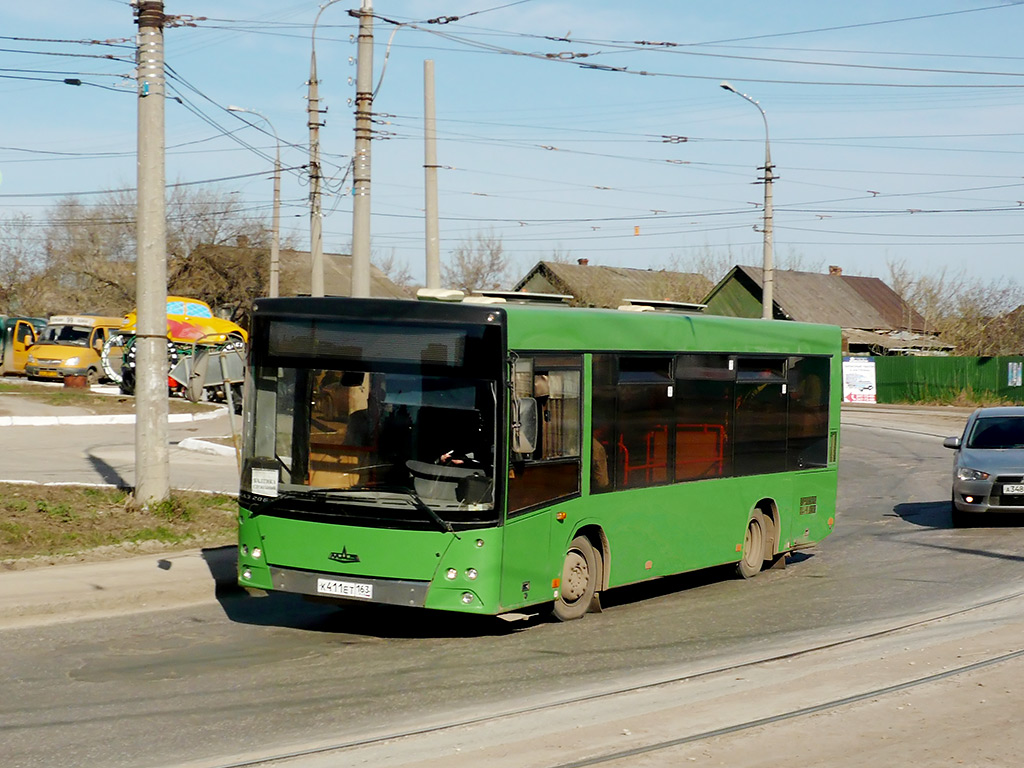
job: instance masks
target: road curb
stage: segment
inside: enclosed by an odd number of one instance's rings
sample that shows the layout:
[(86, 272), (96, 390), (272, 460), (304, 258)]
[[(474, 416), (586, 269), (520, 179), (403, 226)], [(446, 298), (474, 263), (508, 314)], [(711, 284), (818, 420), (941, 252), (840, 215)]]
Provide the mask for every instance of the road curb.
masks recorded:
[[(135, 414), (112, 414), (108, 415), (39, 416), (0, 416), (0, 427), (37, 426), (51, 426), (66, 425), (71, 426), (96, 425), (134, 424), (136, 420)], [(213, 419), (221, 415), (223, 408), (212, 411), (191, 414), (185, 413), (169, 414), (167, 423), (183, 423)]]
[(45, 625), (208, 603), (240, 590), (236, 577), (237, 547), (225, 546), (174, 552), (161, 551), (127, 558), (30, 567), (0, 571), (0, 630)]
[(182, 440), (178, 443), (178, 447), (190, 451), (212, 455), (236, 457), (236, 450), (231, 446), (224, 445), (199, 438), (190, 437)]

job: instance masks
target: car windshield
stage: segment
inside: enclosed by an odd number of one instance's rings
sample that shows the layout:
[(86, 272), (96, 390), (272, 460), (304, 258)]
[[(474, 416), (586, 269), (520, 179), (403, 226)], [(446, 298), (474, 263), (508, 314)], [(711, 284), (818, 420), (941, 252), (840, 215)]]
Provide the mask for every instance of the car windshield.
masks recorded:
[(90, 327), (61, 324), (62, 325), (48, 325), (40, 338), (40, 342), (72, 346), (87, 346), (92, 329)]
[(966, 444), (966, 448), (979, 449), (1005, 449), (1024, 448), (1024, 416), (995, 416), (978, 418), (970, 431)]

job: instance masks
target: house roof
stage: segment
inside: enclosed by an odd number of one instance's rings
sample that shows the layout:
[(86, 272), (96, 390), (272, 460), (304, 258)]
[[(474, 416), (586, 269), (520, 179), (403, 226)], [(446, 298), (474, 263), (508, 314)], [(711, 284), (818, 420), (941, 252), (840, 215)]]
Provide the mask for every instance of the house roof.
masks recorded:
[[(283, 295), (309, 295), (311, 291), (311, 257), (309, 252), (282, 248), (279, 255), (280, 265), (281, 288)], [(347, 254), (324, 253), (324, 293), (330, 296), (350, 296), (351, 292), (352, 257)], [(411, 293), (393, 282), (378, 268), (371, 264), (371, 296), (381, 298), (411, 298)], [(242, 250), (269, 253), (269, 248), (244, 245), (203, 245), (198, 248), (227, 253)]]
[(558, 262), (540, 261), (513, 287), (515, 291), (568, 294), (574, 297), (573, 304), (603, 307), (617, 307), (627, 299), (650, 299), (680, 301), (698, 301), (710, 287), (710, 282), (703, 275), (662, 270), (589, 265), (585, 263), (570, 264)]
[[(776, 314), (797, 321), (837, 325), (843, 328), (882, 331), (907, 330), (917, 332), (927, 332), (925, 319), (879, 278), (782, 270), (774, 270), (773, 302)], [(760, 300), (764, 271), (758, 267), (739, 265), (731, 270), (708, 295), (704, 302), (710, 304), (725, 285), (733, 281), (738, 281)]]
[[(329, 296), (351, 296), (352, 257), (348, 254), (323, 253), (324, 273), (324, 293)], [(299, 293), (310, 294), (311, 255), (308, 251), (281, 250), (280, 257), (283, 272), (287, 261), (296, 278), (296, 284)], [(376, 265), (370, 264), (370, 296), (378, 298), (412, 298), (410, 292), (393, 282)]]

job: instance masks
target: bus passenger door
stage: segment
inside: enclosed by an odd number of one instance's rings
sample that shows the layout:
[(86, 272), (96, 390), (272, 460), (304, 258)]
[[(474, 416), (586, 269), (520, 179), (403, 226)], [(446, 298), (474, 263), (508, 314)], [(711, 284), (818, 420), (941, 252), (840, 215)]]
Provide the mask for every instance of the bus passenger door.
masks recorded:
[(551, 537), (560, 505), (579, 496), (581, 491), (581, 389), (582, 355), (538, 354), (530, 357), (520, 357), (516, 362), (514, 398), (532, 398), (537, 403), (538, 427), (535, 444), (530, 453), (510, 453), (500, 601), (505, 609), (552, 600), (554, 587), (552, 580), (560, 575), (564, 552), (552, 554)]

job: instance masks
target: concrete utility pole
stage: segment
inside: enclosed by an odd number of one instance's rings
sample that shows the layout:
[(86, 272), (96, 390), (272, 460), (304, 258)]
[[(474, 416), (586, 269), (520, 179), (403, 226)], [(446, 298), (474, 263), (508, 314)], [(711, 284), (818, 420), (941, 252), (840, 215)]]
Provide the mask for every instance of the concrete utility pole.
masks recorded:
[(270, 128), (274, 135), (276, 143), (276, 150), (274, 170), (273, 210), (272, 219), (272, 240), (270, 253), (269, 276), (269, 297), (279, 297), (280, 251), (280, 223), (281, 179), (280, 139), (271, 121), (264, 115), (257, 111), (236, 106), (230, 105), (226, 109), (231, 112), (252, 114), (264, 120)]
[(424, 162), (425, 176), (425, 220), (426, 288), (440, 288), (440, 266), (439, 243), (437, 161), (435, 97), (434, 88), (434, 60), (424, 60), (424, 124), (425, 158)]
[(137, 54), (138, 130), (137, 160), (136, 365), (135, 399), (136, 407), (135, 445), (135, 502), (144, 506), (167, 499), (170, 493), (169, 478), (166, 290), (167, 276), (166, 253), (164, 111), (165, 92), (163, 30), (165, 21), (163, 0), (140, 0), (136, 5), (139, 30)]
[(740, 92), (727, 82), (721, 82), (720, 87), (737, 95), (754, 105), (759, 111), (763, 119), (765, 131), (764, 199), (763, 220), (763, 280), (762, 319), (773, 319), (773, 286), (774, 282), (773, 255), (773, 201), (772, 196), (773, 168), (771, 160), (768, 125), (765, 111), (756, 100), (745, 94)]
[(315, 42), (316, 29), (320, 16), (326, 8), (341, 0), (330, 0), (321, 6), (313, 24), (311, 36), (311, 61), (308, 85), (308, 126), (310, 134), (310, 160), (309, 165), (310, 187), (310, 246), (311, 268), (311, 296), (318, 297), (324, 296), (324, 276), (322, 228), (321, 183), (322, 179), (319, 144), (320, 115), (316, 61)]
[(362, 0), (361, 10), (348, 12), (359, 19), (357, 66), (355, 133), (355, 148), (353, 162), (353, 195), (352, 264), (351, 295), (355, 297), (370, 297), (370, 217), (371, 213), (370, 196), (371, 169), (373, 46), (373, 17), (372, 0)]

